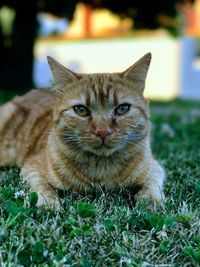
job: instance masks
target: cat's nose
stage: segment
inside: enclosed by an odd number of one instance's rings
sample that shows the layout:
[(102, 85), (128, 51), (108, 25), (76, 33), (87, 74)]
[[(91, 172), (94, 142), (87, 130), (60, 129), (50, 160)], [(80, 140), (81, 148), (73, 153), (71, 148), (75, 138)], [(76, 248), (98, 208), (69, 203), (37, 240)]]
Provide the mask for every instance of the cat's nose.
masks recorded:
[(96, 134), (99, 138), (100, 137), (101, 140), (105, 140), (107, 136), (111, 134), (112, 132), (109, 130), (98, 130), (97, 132), (96, 130)]

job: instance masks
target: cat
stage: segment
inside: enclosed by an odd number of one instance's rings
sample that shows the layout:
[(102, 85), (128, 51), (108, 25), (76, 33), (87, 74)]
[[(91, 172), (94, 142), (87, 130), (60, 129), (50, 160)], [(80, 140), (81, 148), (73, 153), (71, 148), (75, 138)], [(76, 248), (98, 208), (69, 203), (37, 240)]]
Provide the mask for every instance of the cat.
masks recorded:
[(150, 128), (148, 102), (144, 99), (143, 94), (147, 74), (151, 59), (151, 53), (148, 53), (126, 70), (120, 73), (77, 74), (66, 68), (49, 56), (48, 61), (54, 80), (52, 88), (32, 90), (24, 95), (14, 99), (0, 107), (0, 166), (11, 165), (17, 165), (21, 167), (21, 175), (28, 184), (31, 192), (38, 192), (38, 206), (47, 205), (51, 207), (58, 207), (60, 203), (56, 193), (56, 189), (66, 189), (76, 191), (86, 191), (99, 186), (104, 186), (108, 188), (131, 188), (135, 186), (140, 186), (136, 199), (147, 199), (149, 204), (160, 203), (164, 198), (162, 186), (165, 179), (165, 171), (153, 157), (150, 146)]

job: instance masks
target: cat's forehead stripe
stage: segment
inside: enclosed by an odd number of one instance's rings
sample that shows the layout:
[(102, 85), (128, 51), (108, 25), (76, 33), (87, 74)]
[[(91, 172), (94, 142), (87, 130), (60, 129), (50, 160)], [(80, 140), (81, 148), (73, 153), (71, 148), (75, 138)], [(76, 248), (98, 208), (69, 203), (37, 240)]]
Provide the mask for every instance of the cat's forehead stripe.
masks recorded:
[(115, 90), (113, 93), (113, 102), (114, 106), (117, 106), (119, 104), (119, 100), (116, 92)]
[(89, 107), (91, 103), (91, 99), (89, 94), (87, 94), (86, 97), (86, 106)]
[(94, 92), (95, 100), (101, 103), (101, 105), (106, 106), (110, 103), (113, 103), (113, 86), (112, 81), (110, 75), (102, 74), (96, 74), (93, 78), (93, 82), (94, 86), (92, 86), (92, 88)]
[(112, 106), (116, 106), (119, 104), (120, 100), (120, 87), (119, 83), (114, 80), (109, 74), (94, 74), (96, 75), (91, 75), (90, 78), (89, 82), (83, 82), (81, 90), (80, 95), (73, 99), (68, 100), (69, 105), (72, 106), (79, 104), (82, 104), (92, 108), (92, 106), (96, 107), (98, 103), (103, 107)]

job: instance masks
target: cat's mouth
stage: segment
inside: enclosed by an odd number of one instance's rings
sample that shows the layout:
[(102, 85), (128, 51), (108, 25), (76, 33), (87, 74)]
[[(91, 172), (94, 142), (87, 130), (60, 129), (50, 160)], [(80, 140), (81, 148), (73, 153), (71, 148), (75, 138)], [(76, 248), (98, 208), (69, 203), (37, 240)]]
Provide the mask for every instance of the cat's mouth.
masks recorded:
[(91, 152), (92, 152), (97, 155), (102, 156), (108, 156), (112, 154), (114, 152), (113, 149), (115, 150), (113, 146), (109, 145), (104, 141), (103, 141), (99, 144), (93, 145), (91, 148)]
[(112, 139), (106, 138), (108, 139), (102, 140), (98, 139), (94, 140), (91, 142), (87, 144), (86, 142), (86, 145), (85, 150), (88, 151), (89, 151), (99, 156), (109, 156), (113, 154), (113, 153), (122, 148), (123, 144), (122, 139), (120, 143)]
[(93, 147), (98, 150), (101, 149), (105, 149), (103, 148), (107, 149), (109, 149), (113, 148), (108, 145), (104, 143), (106, 142), (102, 141), (102, 143), (100, 145)]

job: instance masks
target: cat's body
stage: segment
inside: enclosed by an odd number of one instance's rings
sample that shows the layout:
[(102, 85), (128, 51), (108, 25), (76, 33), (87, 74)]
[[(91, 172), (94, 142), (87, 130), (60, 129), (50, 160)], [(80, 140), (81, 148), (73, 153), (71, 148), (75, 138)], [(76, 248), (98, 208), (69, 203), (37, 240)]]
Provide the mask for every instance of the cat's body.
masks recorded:
[(22, 177), (29, 182), (31, 191), (36, 191), (39, 195), (38, 206), (46, 203), (51, 205), (58, 204), (55, 189), (68, 189), (78, 191), (89, 190), (95, 186), (103, 185), (110, 188), (119, 187), (130, 188), (134, 186), (142, 187), (137, 194), (146, 197), (152, 202), (159, 201), (163, 198), (162, 187), (164, 179), (164, 171), (153, 157), (150, 149), (148, 111), (147, 103), (143, 97), (144, 84), (150, 60), (149, 53), (124, 73), (79, 75), (67, 70), (52, 59), (48, 59), (56, 82), (54, 89), (33, 90), (21, 97), (17, 97), (0, 108), (0, 165), (16, 164), (22, 167)]

